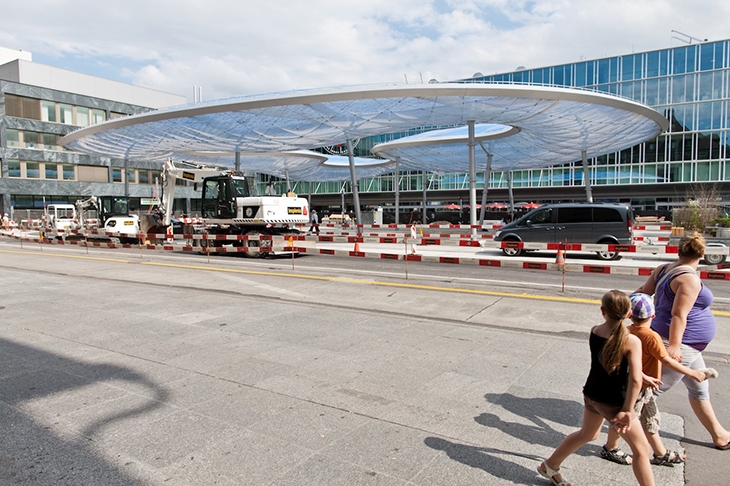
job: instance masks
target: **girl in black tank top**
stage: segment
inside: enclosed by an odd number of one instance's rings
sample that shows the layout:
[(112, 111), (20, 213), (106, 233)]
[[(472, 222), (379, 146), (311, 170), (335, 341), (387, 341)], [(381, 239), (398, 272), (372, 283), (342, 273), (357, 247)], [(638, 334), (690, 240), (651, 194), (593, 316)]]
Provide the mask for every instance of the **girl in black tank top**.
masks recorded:
[(582, 446), (598, 437), (604, 421), (608, 420), (632, 449), (634, 459), (631, 467), (640, 486), (651, 486), (655, 484), (650, 462), (651, 449), (633, 408), (642, 385), (642, 352), (641, 343), (637, 337), (629, 334), (623, 324), (631, 309), (631, 302), (626, 294), (615, 289), (603, 295), (601, 309), (605, 322), (592, 328), (589, 339), (591, 366), (583, 391), (585, 404), (582, 428), (568, 435), (548, 459), (542, 462), (537, 468), (538, 473), (557, 486), (569, 485), (560, 474), (559, 468), (565, 459)]

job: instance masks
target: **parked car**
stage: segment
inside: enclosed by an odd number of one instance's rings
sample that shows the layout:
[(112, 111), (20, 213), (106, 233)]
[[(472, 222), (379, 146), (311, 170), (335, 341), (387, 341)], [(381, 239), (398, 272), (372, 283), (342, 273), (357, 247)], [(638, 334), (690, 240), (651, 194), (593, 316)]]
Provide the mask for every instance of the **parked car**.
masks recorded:
[[(613, 244), (632, 244), (634, 214), (628, 205), (612, 203), (589, 203), (565, 203), (544, 205), (529, 212), (515, 221), (504, 226), (495, 233), (495, 241), (535, 242), (551, 242)], [(619, 252), (597, 251), (598, 256), (605, 260), (613, 260), (620, 257)], [(516, 256), (527, 250), (509, 247), (502, 250), (507, 256)]]

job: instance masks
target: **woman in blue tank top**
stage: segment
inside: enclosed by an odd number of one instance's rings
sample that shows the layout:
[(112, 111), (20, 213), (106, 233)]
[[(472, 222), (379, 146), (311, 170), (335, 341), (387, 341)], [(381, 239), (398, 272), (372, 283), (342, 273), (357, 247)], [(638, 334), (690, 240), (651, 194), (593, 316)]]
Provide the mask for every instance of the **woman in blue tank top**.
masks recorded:
[[(711, 290), (702, 283), (696, 272), (699, 262), (704, 255), (705, 241), (701, 234), (682, 237), (678, 245), (678, 258), (676, 262), (664, 265), (655, 269), (645, 283), (636, 291), (651, 295), (655, 294), (656, 314), (651, 326), (664, 340), (669, 356), (693, 369), (707, 368), (701, 353), (714, 337), (716, 330), (715, 318), (711, 311), (710, 306), (714, 298)], [(730, 450), (730, 433), (721, 425), (716, 417), (710, 401), (709, 386), (707, 380), (700, 383), (670, 369), (664, 369), (662, 376), (663, 383), (657, 393), (662, 393), (682, 381), (687, 389), (690, 403), (695, 414), (711, 435), (716, 448), (723, 450)]]

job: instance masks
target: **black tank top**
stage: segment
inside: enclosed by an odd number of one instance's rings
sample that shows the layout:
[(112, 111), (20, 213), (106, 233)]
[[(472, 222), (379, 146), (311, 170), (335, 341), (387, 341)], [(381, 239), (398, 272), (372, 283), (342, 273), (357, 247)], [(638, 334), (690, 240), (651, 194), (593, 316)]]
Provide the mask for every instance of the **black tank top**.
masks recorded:
[(622, 406), (625, 400), (628, 381), (628, 359), (624, 356), (617, 370), (610, 374), (604, 369), (600, 362), (599, 356), (607, 341), (607, 339), (590, 332), (589, 344), (591, 353), (591, 366), (589, 374), (583, 389), (583, 393), (589, 398), (598, 402), (610, 405)]

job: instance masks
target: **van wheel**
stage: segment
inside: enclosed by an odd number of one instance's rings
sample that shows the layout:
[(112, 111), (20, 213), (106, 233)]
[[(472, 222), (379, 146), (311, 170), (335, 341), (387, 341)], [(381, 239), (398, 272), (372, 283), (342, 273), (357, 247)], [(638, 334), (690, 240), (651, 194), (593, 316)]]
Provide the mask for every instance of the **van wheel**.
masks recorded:
[(721, 254), (705, 254), (703, 258), (703, 259), (707, 264), (712, 265), (717, 265), (722, 263), (726, 261), (727, 255)]
[(503, 253), (507, 256), (513, 257), (521, 255), (523, 250), (519, 248), (502, 248)]
[[(598, 251), (596, 253), (600, 259), (608, 261), (613, 260), (617, 260), (621, 258), (620, 252)], [(608, 240), (610, 241), (599, 241), (598, 244), (614, 244), (617, 242)]]

